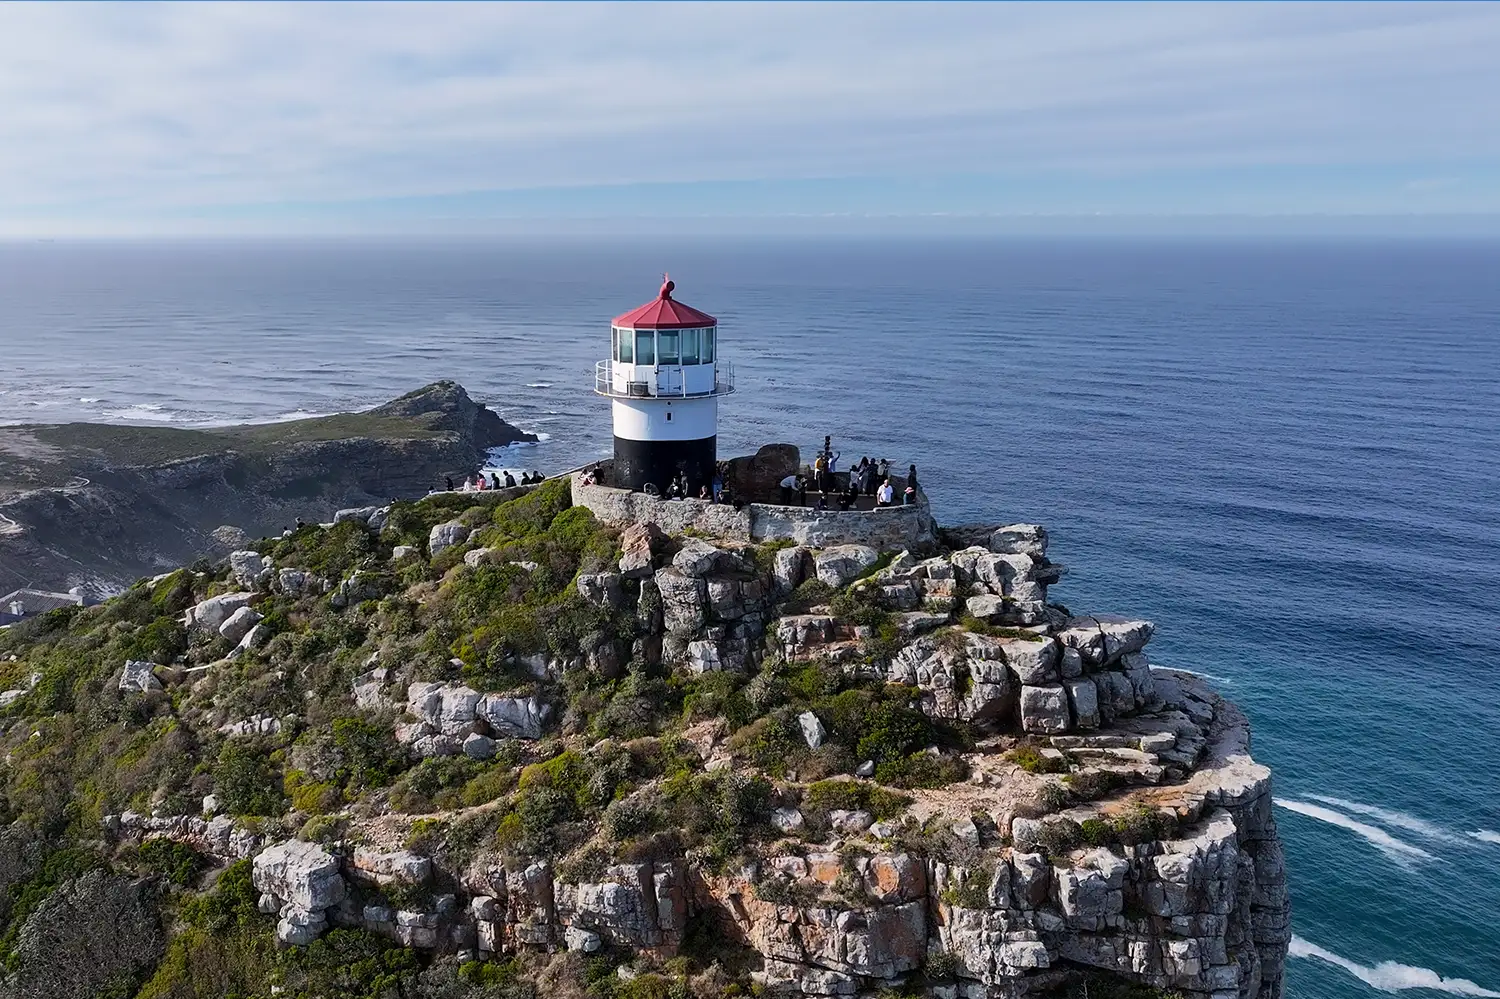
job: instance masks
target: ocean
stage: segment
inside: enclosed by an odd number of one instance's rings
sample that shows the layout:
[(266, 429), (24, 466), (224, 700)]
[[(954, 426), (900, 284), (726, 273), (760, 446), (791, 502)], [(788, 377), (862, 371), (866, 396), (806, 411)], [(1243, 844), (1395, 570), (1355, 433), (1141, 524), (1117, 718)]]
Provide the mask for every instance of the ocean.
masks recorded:
[(1256, 758), (1272, 766), (1295, 907), (1290, 999), (1348, 999), (1390, 993), (1500, 997), (1500, 394), (1500, 243), (1427, 241), (828, 239), (0, 243), (0, 422), (114, 421), (191, 426), (288, 418), (373, 405), (435, 379), (452, 378), (544, 442), (505, 458), (515, 466), (560, 470), (609, 451), (608, 405), (591, 395), (593, 364), (607, 353), (610, 317), (651, 298), (668, 270), (682, 299), (721, 318), (721, 354), (735, 362), (739, 391), (720, 406), (721, 455), (787, 440), (809, 450), (829, 434), (847, 462), (863, 454), (916, 465), (942, 521), (1043, 522), (1052, 534), (1052, 556), (1072, 569), (1052, 594), (1072, 608), (1142, 614), (1158, 622), (1152, 662), (1207, 674), (1252, 717)]

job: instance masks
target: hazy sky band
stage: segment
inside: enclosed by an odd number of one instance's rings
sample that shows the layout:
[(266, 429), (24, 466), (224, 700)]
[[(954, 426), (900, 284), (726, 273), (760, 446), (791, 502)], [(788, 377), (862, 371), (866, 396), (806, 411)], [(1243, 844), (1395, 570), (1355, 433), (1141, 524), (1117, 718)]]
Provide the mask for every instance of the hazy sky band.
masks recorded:
[(975, 216), (1045, 214), (1423, 214), (1500, 213), (1500, 4), (647, 5), (0, 4), (0, 230), (7, 233), (441, 228), (446, 220), (565, 217)]

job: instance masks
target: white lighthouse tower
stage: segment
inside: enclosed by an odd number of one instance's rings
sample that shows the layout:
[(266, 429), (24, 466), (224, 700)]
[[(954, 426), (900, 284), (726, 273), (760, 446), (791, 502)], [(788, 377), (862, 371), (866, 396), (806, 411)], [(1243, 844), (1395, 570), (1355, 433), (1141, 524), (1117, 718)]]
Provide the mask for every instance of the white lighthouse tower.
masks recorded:
[(686, 478), (691, 496), (712, 479), (716, 460), (717, 412), (719, 397), (734, 392), (732, 366), (720, 359), (716, 318), (673, 299), (674, 282), (666, 279), (657, 298), (612, 320), (611, 358), (597, 363), (595, 393), (611, 398), (614, 441), (613, 486), (637, 490), (653, 486), (663, 494), (680, 471)]

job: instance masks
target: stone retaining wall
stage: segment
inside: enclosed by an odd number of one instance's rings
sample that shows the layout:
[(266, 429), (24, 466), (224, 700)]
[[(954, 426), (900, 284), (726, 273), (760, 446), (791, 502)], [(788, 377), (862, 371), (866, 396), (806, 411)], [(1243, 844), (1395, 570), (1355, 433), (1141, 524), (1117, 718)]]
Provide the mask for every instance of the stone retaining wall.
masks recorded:
[(671, 535), (692, 531), (723, 539), (745, 542), (788, 540), (817, 548), (854, 543), (870, 545), (880, 550), (925, 550), (935, 545), (935, 527), (925, 495), (912, 505), (864, 511), (817, 510), (813, 508), (756, 503), (747, 504), (739, 509), (695, 499), (669, 500), (602, 485), (583, 485), (581, 473), (572, 476), (572, 503), (588, 508), (601, 522), (619, 528), (650, 521)]

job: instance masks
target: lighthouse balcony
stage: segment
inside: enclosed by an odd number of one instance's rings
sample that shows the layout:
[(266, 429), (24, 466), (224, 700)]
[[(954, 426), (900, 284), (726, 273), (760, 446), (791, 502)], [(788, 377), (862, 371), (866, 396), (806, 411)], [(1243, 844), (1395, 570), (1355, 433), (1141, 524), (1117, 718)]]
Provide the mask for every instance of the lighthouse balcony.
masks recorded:
[(684, 399), (713, 397), (731, 394), (736, 390), (733, 363), (723, 361), (707, 364), (683, 365), (650, 365), (622, 363), (607, 359), (596, 363), (594, 392), (598, 395), (615, 398), (653, 398)]

